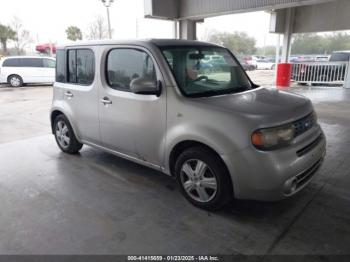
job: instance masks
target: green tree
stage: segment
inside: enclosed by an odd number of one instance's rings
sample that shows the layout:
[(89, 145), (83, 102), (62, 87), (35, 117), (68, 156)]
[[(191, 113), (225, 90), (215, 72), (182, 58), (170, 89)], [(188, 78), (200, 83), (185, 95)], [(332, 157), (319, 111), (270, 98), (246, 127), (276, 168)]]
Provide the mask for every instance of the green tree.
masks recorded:
[(208, 37), (208, 41), (211, 42), (221, 45), (222, 45), (234, 52), (235, 54), (242, 55), (254, 54), (256, 51), (256, 42), (255, 38), (248, 36), (247, 33), (243, 32), (236, 32), (232, 33), (224, 32), (217, 32), (210, 34)]
[[(275, 56), (276, 54), (276, 46), (269, 45), (269, 46), (262, 47), (258, 47), (256, 53), (254, 54), (258, 55), (271, 56)], [(281, 53), (281, 49), (280, 47), (280, 51)]]
[(15, 40), (16, 38), (16, 33), (11, 27), (0, 24), (0, 41), (4, 54), (7, 54), (7, 44), (9, 40)]
[(349, 50), (350, 48), (350, 35), (343, 33), (334, 33), (330, 35), (321, 35), (313, 33), (305, 34), (296, 34), (293, 39), (292, 48), (292, 54), (329, 54), (334, 51)]
[(82, 33), (80, 29), (81, 28), (79, 28), (75, 26), (70, 26), (66, 29), (67, 39), (74, 41), (81, 40), (82, 40)]

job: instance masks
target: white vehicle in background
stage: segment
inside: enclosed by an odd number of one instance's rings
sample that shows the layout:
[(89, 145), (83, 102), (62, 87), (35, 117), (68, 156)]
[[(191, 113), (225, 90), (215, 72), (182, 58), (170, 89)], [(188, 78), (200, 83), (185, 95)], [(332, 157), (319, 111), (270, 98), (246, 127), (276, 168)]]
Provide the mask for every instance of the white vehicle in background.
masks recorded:
[(256, 66), (255, 67), (256, 70), (257, 68), (257, 61), (260, 60), (266, 59), (266, 57), (264, 56), (246, 56), (244, 60), (250, 65)]
[(256, 61), (257, 70), (258, 69), (263, 70), (274, 70), (276, 65), (274, 59), (260, 59)]
[(24, 84), (33, 83), (46, 83), (50, 84), (54, 83), (55, 79), (55, 66), (56, 62), (54, 58), (50, 57), (24, 56), (13, 56), (9, 57), (3, 57), (0, 61), (0, 83), (7, 83), (14, 87), (19, 87)]

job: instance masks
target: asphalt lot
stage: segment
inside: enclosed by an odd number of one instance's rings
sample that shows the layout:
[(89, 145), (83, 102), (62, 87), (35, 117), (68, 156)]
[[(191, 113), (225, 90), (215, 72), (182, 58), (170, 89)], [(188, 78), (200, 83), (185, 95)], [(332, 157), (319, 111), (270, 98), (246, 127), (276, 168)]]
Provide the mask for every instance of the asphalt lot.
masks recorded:
[(50, 132), (48, 111), (51, 103), (52, 87), (25, 87), (17, 89), (0, 87), (0, 206), (1, 210), (0, 227), (0, 254), (213, 254), (311, 254), (316, 255), (349, 254), (350, 232), (350, 114), (350, 91), (339, 88), (292, 88), (292, 92), (302, 93), (312, 99), (328, 141), (326, 160), (319, 173), (308, 187), (295, 197), (281, 202), (269, 203), (250, 201), (235, 201), (228, 207), (220, 212), (212, 213), (198, 209), (189, 204), (181, 195), (172, 179), (157, 172), (95, 149), (85, 146), (79, 156), (69, 156), (60, 152)]

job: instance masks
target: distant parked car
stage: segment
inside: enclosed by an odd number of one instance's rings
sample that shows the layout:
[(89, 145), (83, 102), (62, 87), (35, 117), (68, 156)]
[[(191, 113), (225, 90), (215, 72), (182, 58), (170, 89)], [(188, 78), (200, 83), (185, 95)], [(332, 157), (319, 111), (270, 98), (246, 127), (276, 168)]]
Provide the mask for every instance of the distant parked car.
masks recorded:
[(204, 56), (206, 57), (202, 60), (206, 63), (212, 66), (211, 70), (214, 71), (220, 71), (225, 69), (227, 64), (227, 63), (223, 57), (218, 55), (212, 55), (208, 56)]
[(255, 66), (256, 70), (257, 68), (257, 61), (260, 60), (266, 59), (266, 56), (247, 56), (243, 59), (249, 64)]
[(271, 59), (259, 59), (261, 60), (257, 60), (256, 65), (257, 65), (257, 69), (260, 69), (271, 70), (275, 69), (275, 60)]
[(252, 71), (256, 69), (256, 66), (248, 63), (248, 62), (242, 59), (239, 59), (239, 61), (245, 71)]
[(314, 84), (311, 82), (318, 83), (322, 83), (326, 82), (329, 83), (337, 81), (344, 81), (346, 73), (346, 64), (350, 59), (350, 51), (334, 51), (329, 58), (329, 62), (334, 64), (325, 63), (325, 64), (320, 63), (316, 64), (311, 62), (303, 64), (298, 64), (294, 65), (292, 80), (296, 81), (298, 84), (305, 85), (308, 83)]
[(40, 52), (41, 53), (50, 54), (51, 52), (51, 46), (52, 48), (52, 53), (55, 54), (56, 52), (56, 46), (51, 44), (46, 43), (48, 44), (44, 44), (38, 45), (36, 47), (36, 51)]
[(53, 83), (55, 80), (55, 59), (50, 57), (41, 57), (19, 56), (15, 56), (13, 57), (5, 57), (0, 60), (0, 83), (7, 83), (14, 87), (19, 87), (24, 84), (31, 83)]
[(325, 62), (329, 61), (329, 58), (331, 57), (327, 56), (316, 56), (315, 58), (315, 62)]

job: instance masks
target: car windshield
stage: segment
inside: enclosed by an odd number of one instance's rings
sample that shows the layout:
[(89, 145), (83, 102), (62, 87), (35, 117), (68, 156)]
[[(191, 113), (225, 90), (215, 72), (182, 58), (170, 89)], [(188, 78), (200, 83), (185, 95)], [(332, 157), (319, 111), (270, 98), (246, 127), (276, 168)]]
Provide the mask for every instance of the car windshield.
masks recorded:
[(183, 94), (190, 97), (212, 96), (240, 92), (248, 90), (252, 88), (252, 84), (245, 73), (228, 50), (219, 47), (203, 46), (190, 47), (186, 46), (182, 47), (177, 46), (175, 47), (163, 47), (161, 50), (166, 59)]

